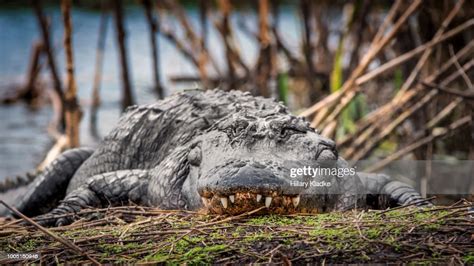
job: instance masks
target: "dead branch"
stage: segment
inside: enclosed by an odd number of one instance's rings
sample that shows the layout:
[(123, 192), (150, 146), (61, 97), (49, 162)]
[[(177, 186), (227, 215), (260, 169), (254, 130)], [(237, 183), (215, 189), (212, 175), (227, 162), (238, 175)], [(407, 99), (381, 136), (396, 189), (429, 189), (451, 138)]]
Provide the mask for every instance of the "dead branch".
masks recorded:
[(315, 72), (313, 60), (314, 54), (314, 48), (312, 44), (312, 37), (311, 18), (312, 20), (311, 12), (313, 8), (313, 2), (309, 0), (300, 0), (300, 11), (302, 16), (303, 28), (303, 53), (305, 60), (306, 65), (308, 72), (307, 79), (308, 77), (308, 84), (312, 87), (313, 82), (311, 74)]
[(402, 3), (402, 0), (396, 0), (395, 2), (390, 9), (381, 25), (378, 30), (374, 38), (374, 41), (377, 42), (381, 40), (385, 33), (389, 25), (393, 20)]
[(27, 82), (26, 85), (21, 94), (21, 98), (26, 98), (30, 102), (34, 100), (34, 99), (38, 97), (38, 93), (37, 88), (35, 85), (38, 75), (41, 69), (40, 57), (44, 51), (44, 46), (42, 42), (35, 42), (33, 45), (33, 52), (29, 66)]
[(109, 16), (107, 9), (104, 3), (102, 7), (102, 12), (99, 25), (98, 40), (96, 52), (95, 65), (95, 69), (93, 85), (92, 92), (92, 102), (90, 108), (90, 127), (91, 135), (96, 139), (100, 139), (99, 132), (97, 126), (97, 113), (101, 103), (100, 93), (100, 89), (103, 67), (103, 60), (106, 41), (107, 32)]
[(66, 134), (68, 141), (68, 147), (70, 148), (79, 147), (80, 144), (79, 139), (79, 126), (82, 114), (77, 99), (77, 87), (74, 74), (74, 61), (72, 43), (72, 33), (71, 10), (72, 0), (61, 0), (61, 8), (63, 16), (64, 30), (64, 41), (67, 75), (67, 89), (65, 95), (65, 108), (66, 130)]
[(57, 235), (46, 228), (40, 225), (33, 220), (29, 218), (14, 208), (5, 203), (3, 200), (0, 200), (0, 204), (4, 205), (4, 206), (17, 215), (23, 219), (24, 221), (29, 223), (48, 236), (61, 243), (73, 251), (79, 254), (79, 255), (87, 257), (90, 261), (97, 265), (100, 265), (100, 263), (85, 252), (79, 247), (77, 245), (66, 239)]
[(474, 91), (474, 87), (470, 79), (463, 69), (462, 68), (454, 52), (453, 47), (452, 45), (449, 45), (449, 49), (451, 57), (455, 59), (455, 65), (458, 71), (460, 71), (461, 74), (469, 90)]
[(15, 92), (12, 96), (3, 97), (0, 101), (4, 104), (9, 104), (14, 103), (20, 100), (24, 100), (30, 105), (34, 105), (38, 98), (41, 94), (40, 90), (36, 83), (39, 72), (40, 73), (42, 66), (41, 61), (41, 57), (44, 53), (44, 45), (39, 41), (33, 42), (31, 55), (26, 76), (26, 81), (24, 85), (19, 86), (19, 88), (15, 88)]
[(256, 83), (259, 89), (258, 94), (264, 96), (268, 97), (276, 93), (276, 88), (270, 88), (271, 81), (275, 81), (271, 84), (276, 84), (276, 58), (274, 46), (272, 40), (270, 39), (268, 18), (269, 14), (269, 0), (260, 0), (258, 7), (259, 29), (259, 38), (260, 52), (258, 60), (256, 66), (256, 75), (255, 77)]
[(55, 60), (52, 49), (50, 32), (48, 22), (43, 12), (42, 7), (41, 0), (32, 1), (37, 19), (39, 24), (43, 40), (43, 44), (45, 48), (46, 56), (47, 54), (49, 68), (51, 73), (51, 77), (53, 81), (54, 89), (51, 94), (52, 102), (54, 107), (55, 113), (55, 118), (53, 122), (52, 128), (61, 132), (65, 129), (65, 124), (64, 94), (59, 76), (56, 65)]
[(369, 50), (361, 60), (358, 65), (349, 78), (343, 85), (339, 91), (331, 94), (321, 101), (312, 106), (299, 115), (306, 117), (318, 112), (312, 124), (314, 126), (319, 125), (329, 112), (329, 110), (347, 91), (352, 89), (356, 79), (364, 72), (370, 63), (376, 56), (392, 39), (411, 14), (418, 8), (422, 1), (414, 1), (397, 21), (389, 33), (379, 41), (373, 41)]
[(433, 129), (430, 135), (416, 140), (411, 144), (404, 148), (391, 155), (379, 162), (371, 166), (363, 171), (369, 172), (373, 172), (378, 171), (387, 165), (396, 160), (422, 146), (441, 138), (445, 137), (452, 132), (466, 126), (470, 125), (471, 121), (471, 116), (466, 116), (457, 120), (445, 128), (437, 128)]
[(370, 81), (382, 74), (406, 62), (421, 53), (428, 49), (430, 49), (439, 44), (447, 40), (468, 29), (474, 25), (474, 19), (471, 19), (443, 34), (437, 39), (433, 39), (425, 44), (421, 45), (410, 51), (398, 56), (369, 72), (363, 75), (356, 80), (356, 84), (360, 86), (361, 85)]
[(227, 68), (227, 74), (230, 80), (229, 86), (229, 90), (235, 89), (235, 82), (236, 70), (234, 61), (236, 57), (241, 57), (235, 54), (237, 53), (236, 49), (233, 45), (235, 44), (229, 23), (229, 18), (231, 11), (231, 4), (229, 0), (218, 0), (218, 5), (221, 15), (220, 23), (216, 22), (216, 27), (221, 35), (224, 42), (225, 51)]
[[(393, 121), (388, 124), (379, 124), (379, 128), (383, 130), (375, 136), (372, 136), (371, 140), (364, 143), (365, 146), (352, 149), (348, 152), (347, 156), (353, 160), (359, 160), (364, 157), (371, 151), (384, 139), (399, 125), (407, 119), (418, 110), (430, 101), (433, 97), (437, 95), (438, 91), (436, 90), (432, 90), (425, 95), (420, 99), (414, 103), (411, 107), (407, 108), (404, 112)], [(460, 72), (454, 72), (440, 83), (444, 87), (455, 79), (460, 76)], [(470, 69), (474, 64), (474, 59), (471, 60), (463, 66), (463, 70)], [(383, 121), (389, 121), (388, 119)], [(421, 88), (420, 86), (417, 88)]]
[[(400, 89), (400, 93), (404, 92), (410, 88), (418, 75), (421, 69), (424, 65), (428, 59), (432, 51), (432, 48), (426, 48), (423, 53), (417, 64), (408, 77)], [(435, 41), (440, 38), (447, 28), (453, 19), (457, 14), (460, 10), (463, 4), (464, 4), (464, 0), (459, 0), (444, 20), (441, 26), (437, 31), (432, 39)]]
[(159, 56), (159, 52), (158, 54), (159, 49), (158, 45), (159, 45), (156, 35), (159, 30), (159, 26), (157, 25), (157, 21), (153, 15), (153, 3), (149, 0), (141, 0), (142, 4), (144, 8), (146, 18), (148, 23), (150, 40), (152, 53), (152, 61), (154, 84), (154, 89), (159, 99), (165, 98), (164, 97), (163, 87), (160, 80), (160, 72), (159, 63), (160, 65)]
[(474, 90), (464, 91), (457, 90), (448, 88), (444, 86), (437, 84), (430, 83), (426, 82), (421, 82), (421, 84), (427, 87), (439, 90), (442, 92), (456, 96), (469, 100), (473, 100), (474, 98)]
[(130, 82), (128, 61), (127, 56), (126, 44), (125, 41), (126, 37), (126, 33), (124, 27), (124, 20), (123, 11), (122, 0), (113, 0), (112, 3), (113, 3), (117, 42), (118, 43), (121, 72), (122, 86), (122, 100), (121, 102), (122, 110), (124, 110), (129, 106), (134, 104), (134, 99), (132, 91), (132, 87)]
[(218, 7), (221, 15), (220, 19), (214, 23), (223, 40), (225, 49), (226, 56), (227, 70), (228, 79), (231, 81), (229, 85), (231, 88), (235, 87), (235, 80), (237, 77), (237, 67), (240, 67), (243, 71), (245, 76), (250, 77), (251, 73), (250, 68), (246, 65), (241, 57), (234, 35), (230, 22), (230, 15), (232, 8), (232, 6), (229, 0), (218, 0)]
[[(324, 127), (324, 123), (329, 123), (326, 121), (331, 121), (337, 118), (342, 111), (351, 101), (355, 95), (351, 95), (347, 96), (344, 96), (348, 98), (345, 105), (338, 105), (336, 109), (328, 115), (325, 120), (317, 121), (313, 121), (318, 123), (323, 125), (321, 126)], [(438, 30), (434, 38), (435, 40), (440, 38), (440, 37), (444, 32), (445, 28), (456, 14), (460, 6), (455, 6), (454, 8), (447, 17), (443, 23), (445, 26)], [(418, 67), (421, 68), (426, 61), (429, 55), (428, 51), (432, 52), (431, 49), (426, 49), (422, 57), (412, 73), (413, 74), (419, 72), (415, 69)], [(400, 90), (398, 96), (402, 94), (406, 87), (405, 84), (409, 84), (411, 87), (412, 83), (407, 79), (404, 84)], [(384, 42), (383, 38), (380, 42)], [(396, 25), (401, 25), (400, 23)], [(425, 59), (425, 54), (427, 55)], [(363, 71), (365, 71), (365, 67), (364, 69)], [(355, 84), (355, 79), (354, 82)]]
[[(357, 145), (363, 144), (376, 128), (375, 124), (384, 122), (391, 117), (384, 116), (388, 113), (397, 113), (403, 105), (414, 97), (422, 88), (420, 87), (415, 87), (415, 88), (404, 93), (403, 96), (396, 101), (393, 100), (370, 113), (360, 121), (358, 127), (355, 132), (338, 142), (339, 147), (345, 147), (349, 144), (352, 144), (350, 149), (357, 149)], [(455, 58), (453, 57), (445, 63), (436, 71), (426, 78), (425, 82), (432, 82), (449, 69), (455, 63)], [(472, 48), (474, 48), (474, 41), (471, 41), (456, 54), (456, 58), (463, 58), (469, 54)]]
[(203, 44), (202, 36), (200, 37), (196, 34), (186, 16), (185, 12), (178, 2), (175, 1), (165, 0), (162, 4), (177, 17), (179, 22), (183, 29), (184, 29), (187, 41), (190, 45), (191, 49), (196, 56), (195, 57), (197, 63), (197, 67), (201, 77), (205, 86), (208, 82), (207, 63), (210, 59), (217, 71), (218, 71), (215, 63), (210, 56), (208, 52)]

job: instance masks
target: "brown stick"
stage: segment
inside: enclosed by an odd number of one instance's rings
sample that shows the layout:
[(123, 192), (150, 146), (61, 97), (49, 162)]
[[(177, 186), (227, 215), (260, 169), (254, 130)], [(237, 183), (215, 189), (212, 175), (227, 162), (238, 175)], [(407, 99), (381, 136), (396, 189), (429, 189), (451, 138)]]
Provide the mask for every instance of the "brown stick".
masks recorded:
[(132, 92), (132, 88), (130, 82), (128, 63), (126, 47), (125, 41), (126, 35), (124, 28), (123, 21), (124, 23), (123, 11), (122, 0), (113, 0), (114, 13), (116, 30), (117, 41), (119, 49), (119, 56), (121, 64), (121, 74), (123, 90), (122, 97), (121, 105), (123, 111), (129, 106), (134, 104), (134, 98)]
[[(427, 48), (423, 53), (417, 64), (403, 84), (398, 93), (403, 92), (411, 87), (419, 73), (421, 69), (424, 65), (428, 59), (432, 51), (432, 48)], [(446, 17), (443, 21), (441, 26), (434, 35), (433, 40), (438, 40), (444, 32), (458, 12), (459, 12), (461, 8), (464, 3), (464, 0), (459, 0), (454, 7)]]
[(100, 94), (100, 88), (102, 75), (103, 65), (103, 60), (106, 41), (107, 32), (109, 16), (108, 12), (104, 4), (103, 4), (101, 17), (100, 22), (98, 37), (97, 49), (95, 63), (95, 68), (94, 81), (92, 91), (92, 102), (90, 112), (90, 125), (91, 135), (98, 139), (100, 138), (99, 133), (97, 127), (97, 112), (99, 107), (101, 103)]
[(177, 1), (164, 0), (163, 3), (178, 19), (180, 23), (186, 34), (187, 42), (189, 43), (194, 54), (196, 54), (197, 67), (203, 82), (206, 85), (208, 82), (208, 75), (206, 66), (210, 56), (207, 51), (203, 49), (202, 43), (202, 39), (196, 34), (191, 26), (191, 24), (187, 18), (185, 12)]
[(56, 119), (54, 121), (54, 128), (58, 129), (62, 132), (65, 127), (64, 112), (64, 94), (59, 76), (56, 65), (54, 56), (52, 50), (51, 40), (47, 18), (45, 16), (42, 9), (41, 0), (32, 1), (38, 22), (39, 23), (45, 49), (46, 54), (48, 59), (48, 63), (52, 78), (53, 82), (54, 88), (52, 96), (52, 101), (54, 106)]
[(230, 26), (230, 22), (231, 4), (229, 0), (219, 0), (218, 5), (221, 15), (221, 20), (217, 28), (221, 34), (224, 41), (227, 69), (227, 74), (230, 81), (228, 85), (230, 90), (235, 89), (236, 69), (234, 65), (233, 54), (237, 52), (234, 51), (233, 43), (230, 42), (233, 37)]
[(452, 45), (449, 45), (449, 48), (451, 57), (455, 59), (454, 62), (457, 69), (461, 74), (469, 90), (474, 91), (474, 87), (470, 79), (463, 69), (462, 68), (455, 53), (454, 52)]
[(316, 50), (317, 58), (315, 70), (329, 73), (332, 68), (333, 70), (333, 63), (334, 53), (329, 49), (328, 44), (329, 34), (330, 36), (328, 22), (329, 20), (327, 14), (328, 7), (327, 2), (318, 2), (318, 4), (313, 4), (313, 9), (312, 11), (314, 15), (315, 28), (317, 37), (316, 46)]
[[(361, 148), (358, 148), (356, 153), (349, 158), (356, 161), (364, 157), (370, 152), (383, 140), (399, 125), (431, 100), (435, 96), (437, 95), (438, 91), (434, 90), (428, 93), (406, 110), (399, 116), (393, 121), (388, 124), (379, 124), (379, 128), (382, 128), (382, 131), (375, 136), (371, 141), (365, 143), (365, 146)], [(448, 84), (460, 75), (459, 72), (454, 72), (444, 80), (440, 85), (444, 86)], [(467, 62), (463, 67), (465, 69), (470, 69), (474, 64), (474, 59)]]
[[(374, 120), (370, 127), (363, 128), (361, 131), (357, 131), (353, 136), (357, 138), (346, 152), (346, 157), (351, 158), (357, 150), (360, 155), (364, 149), (364, 153), (371, 151), (359, 146), (365, 144), (366, 146), (374, 143), (367, 140), (373, 135), (379, 133), (379, 130), (387, 128), (387, 123), (392, 123), (392, 115), (387, 116), (386, 113), (396, 114), (407, 104), (420, 94), (423, 89), (422, 85), (417, 87), (404, 93), (403, 97), (399, 99), (392, 99), (392, 101), (383, 106), (378, 109), (377, 117), (381, 117), (377, 120)], [(453, 64), (453, 60), (450, 61), (442, 65), (440, 69), (425, 79), (425, 82), (433, 81), (442, 74)], [(442, 82), (444, 86), (459, 76), (459, 72), (454, 72)], [(465, 55), (470, 48), (466, 47), (458, 52), (458, 56)], [(472, 60), (464, 65), (465, 70), (473, 67), (474, 60)], [(345, 142), (346, 145), (348, 142)]]
[(380, 41), (384, 34), (386, 30), (390, 23), (391, 22), (392, 22), (402, 2), (401, 0), (396, 0), (394, 4), (392, 6), (387, 14), (387, 15), (378, 30), (373, 40), (377, 42)]
[[(258, 94), (268, 97), (271, 96), (271, 91), (269, 87), (270, 83), (270, 80), (274, 80), (276, 77), (276, 63), (273, 46), (270, 37), (269, 32), (269, 28), (268, 17), (270, 8), (269, 7), (269, 0), (260, 0), (258, 3), (259, 33), (259, 37), (260, 51), (259, 57), (256, 68), (256, 82), (259, 89)], [(273, 91), (277, 91), (275, 87)]]
[(312, 125), (315, 126), (321, 123), (323, 119), (325, 119), (329, 112), (330, 107), (334, 104), (349, 90), (353, 89), (355, 81), (367, 68), (370, 63), (376, 56), (392, 39), (411, 14), (419, 7), (422, 2), (421, 0), (414, 1), (397, 21), (389, 33), (379, 41), (373, 41), (369, 50), (361, 60), (358, 66), (352, 73), (348, 80), (345, 82), (340, 90), (327, 96), (324, 100), (315, 104), (299, 115), (304, 116), (309, 116), (319, 111), (316, 121), (314, 119)]
[(43, 43), (38, 41), (33, 44), (32, 50), (32, 54), (28, 69), (27, 80), (26, 85), (18, 93), (12, 101), (15, 101), (21, 98), (26, 100), (29, 104), (33, 103), (39, 94), (38, 89), (35, 85), (38, 75), (42, 67), (40, 63), (41, 56), (44, 51), (44, 47)]
[(78, 246), (76, 245), (72, 242), (62, 237), (57, 235), (46, 228), (37, 223), (33, 220), (20, 212), (15, 208), (10, 206), (2, 200), (0, 200), (0, 204), (4, 205), (5, 207), (20, 217), (24, 220), (29, 223), (48, 236), (61, 243), (79, 255), (87, 257), (91, 262), (97, 265), (100, 265), (100, 263), (85, 252)]
[(393, 208), (388, 209), (377, 213), (377, 215), (381, 215), (392, 211), (398, 210), (412, 206), (422, 203), (426, 202), (430, 202), (432, 200), (436, 199), (436, 196), (432, 196), (432, 197), (419, 200), (413, 202), (409, 204), (398, 206), (397, 206)]
[(363, 75), (356, 80), (356, 85), (361, 85), (388, 71), (393, 69), (403, 63), (411, 59), (427, 49), (429, 49), (440, 43), (445, 41), (453, 37), (471, 27), (474, 25), (474, 19), (470, 19), (462, 24), (440, 36), (438, 39), (433, 39), (425, 44), (421, 45), (410, 51), (396, 57), (373, 70)]
[(312, 35), (311, 20), (312, 18), (311, 13), (313, 4), (311, 0), (300, 0), (300, 7), (303, 23), (303, 52), (308, 72), (307, 77), (308, 86), (313, 87), (313, 80), (312, 75), (315, 71), (313, 60), (314, 48), (312, 44)]
[(65, 95), (65, 108), (66, 130), (66, 135), (68, 139), (68, 148), (79, 147), (79, 126), (81, 118), (81, 111), (77, 99), (77, 88), (74, 73), (74, 63), (72, 43), (72, 33), (71, 10), (72, 0), (61, 0), (61, 8), (63, 16), (64, 30), (64, 42), (67, 73), (67, 89)]
[(444, 86), (437, 84), (430, 83), (426, 82), (421, 82), (421, 84), (427, 87), (439, 90), (442, 92), (443, 92), (456, 96), (466, 99), (470, 100), (474, 99), (474, 91), (461, 91), (453, 89), (448, 88)]
[[(470, 102), (472, 103), (468, 103), (470, 106), (470, 111), (469, 111), (471, 119), (470, 132), (471, 132), (470, 137), (470, 143), (469, 147), (468, 160), (472, 161), (470, 162), (474, 161), (474, 103)], [(473, 191), (474, 188), (473, 187), (474, 183), (472, 179), (473, 178), (471, 178), (466, 185), (469, 190), (469, 191)], [(474, 164), (471, 164), (471, 173), (473, 173), (474, 171)]]
[[(369, 114), (360, 122), (357, 130), (353, 134), (338, 142), (338, 146), (341, 147), (347, 146), (349, 144), (360, 143), (364, 143), (369, 136), (363, 132), (369, 130), (374, 132), (377, 123), (378, 124), (382, 123), (387, 119), (383, 117), (389, 112), (394, 113), (398, 112), (403, 105), (417, 95), (417, 90), (421, 90), (422, 88), (418, 86), (414, 90), (410, 90), (403, 94), (403, 97), (402, 97), (396, 101), (393, 100)], [(425, 82), (431, 82), (447, 71), (454, 63), (456, 57), (457, 58), (462, 58), (468, 55), (474, 46), (474, 41), (471, 41), (463, 48), (457, 53), (455, 59), (453, 56), (449, 61), (445, 63), (434, 73), (425, 79)], [(351, 149), (357, 149), (358, 147), (351, 145)], [(357, 139), (353, 141), (355, 137)]]
[(164, 97), (163, 87), (160, 80), (160, 75), (158, 47), (159, 44), (155, 34), (158, 32), (159, 28), (157, 25), (157, 22), (152, 13), (153, 7), (153, 3), (149, 0), (142, 0), (142, 5), (143, 5), (146, 17), (149, 27), (149, 34), (152, 52), (152, 61), (154, 84), (154, 90), (160, 100)]
[[(423, 88), (422, 86), (418, 86), (411, 90), (407, 91), (404, 95), (400, 100), (393, 99), (392, 102), (386, 105), (390, 108), (385, 108), (391, 112), (389, 113), (395, 114), (407, 103), (412, 100), (415, 96), (420, 94)], [(396, 123), (400, 123), (409, 116), (405, 116), (401, 119), (397, 118), (394, 122), (390, 121), (391, 117), (390, 115), (384, 119), (380, 119), (378, 123), (376, 123), (371, 127), (376, 129), (370, 132), (377, 132), (378, 128), (386, 130), (383, 132), (387, 133), (387, 127), (386, 122), (388, 121), (392, 124)], [(425, 82), (429, 82), (434, 80), (446, 70), (451, 65), (453, 60), (449, 60), (451, 61), (446, 63), (440, 68), (440, 70), (428, 77)], [(359, 156), (370, 151), (374, 146), (370, 149), (363, 148), (353, 145), (348, 151), (347, 155), (350, 156), (358, 149)], [(374, 141), (370, 142), (366, 140), (370, 137), (370, 134), (362, 133), (358, 139), (356, 139), (356, 143), (361, 144), (366, 144), (366, 146), (373, 145)], [(453, 73), (442, 81), (440, 86), (445, 86), (451, 82), (458, 77), (460, 72), (459, 71)], [(468, 70), (474, 66), (474, 60), (471, 60), (464, 64), (463, 69)], [(427, 94), (431, 97), (437, 94), (437, 91), (432, 91)], [(465, 49), (464, 49), (457, 54), (464, 54)], [(404, 112), (406, 115), (410, 109)], [(374, 138), (379, 139), (380, 135)]]
[(216, 22), (215, 25), (219, 32), (222, 36), (226, 50), (226, 53), (233, 65), (232, 67), (235, 68), (238, 66), (243, 69), (246, 76), (250, 76), (251, 72), (248, 66), (244, 62), (241, 57), (236, 41), (234, 37), (234, 32), (231, 26), (230, 20), (230, 16), (232, 8), (231, 2), (228, 0), (218, 0), (218, 6), (222, 14), (221, 23)]
[(436, 115), (432, 118), (430, 120), (426, 125), (427, 128), (430, 129), (434, 128), (437, 125), (445, 118), (450, 114), (451, 114), (454, 109), (461, 103), (463, 99), (460, 97), (456, 97), (455, 99), (446, 106)]
[(209, 5), (209, 1), (207, 0), (199, 0), (200, 12), (200, 17), (201, 37), (201, 42), (202, 50), (207, 50), (208, 27), (208, 18), (207, 20)]
[[(377, 43), (372, 43), (371, 48), (367, 54), (362, 58), (361, 63), (354, 71), (348, 81), (346, 81), (341, 89), (344, 95), (344, 90), (354, 90), (355, 84), (356, 79), (366, 70), (369, 64), (375, 57), (388, 43), (388, 41), (392, 39), (403, 24), (408, 18), (416, 9), (420, 3), (414, 2), (409, 8), (402, 16), (397, 22), (393, 30), (389, 33)], [(323, 128), (325, 124), (336, 119), (339, 115), (352, 100), (355, 96), (355, 94), (340, 96), (348, 98), (344, 102), (344, 104), (337, 104), (333, 102), (332, 108), (335, 104), (337, 107), (336, 111), (331, 112), (328, 116), (320, 116), (320, 120), (313, 121), (314, 124), (321, 125)], [(348, 84), (346, 87), (346, 82)], [(372, 53), (372, 49), (374, 50)]]
[(457, 120), (448, 126), (448, 127), (441, 130), (436, 130), (432, 131), (430, 135), (422, 138), (415, 141), (411, 144), (406, 147), (387, 157), (381, 161), (363, 170), (366, 172), (373, 172), (377, 171), (381, 169), (392, 162), (420, 147), (438, 139), (447, 136), (451, 132), (455, 130), (459, 129), (470, 124), (471, 122), (471, 116), (466, 116)]
[[(208, 27), (208, 17), (209, 1), (207, 0), (200, 0), (199, 2), (200, 10), (199, 8), (200, 18), (201, 36), (200, 41), (201, 39), (201, 45), (200, 50), (203, 51), (208, 51), (207, 49)], [(206, 53), (202, 52), (201, 53), (200, 60), (199, 60), (201, 64), (207, 63), (206, 62)], [(207, 80), (203, 80), (203, 82), (207, 82), (203, 85), (207, 87), (211, 85), (206, 83), (210, 82)]]

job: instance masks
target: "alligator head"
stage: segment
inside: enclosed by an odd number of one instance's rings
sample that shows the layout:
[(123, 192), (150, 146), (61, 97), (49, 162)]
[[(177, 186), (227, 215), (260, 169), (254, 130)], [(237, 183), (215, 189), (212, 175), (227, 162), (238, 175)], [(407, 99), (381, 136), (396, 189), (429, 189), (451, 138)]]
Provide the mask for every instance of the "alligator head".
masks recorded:
[[(312, 173), (295, 176), (292, 170), (310, 166), (314, 169), (318, 167), (336, 167), (338, 158), (334, 142), (318, 134), (304, 119), (288, 114), (286, 108), (280, 106), (273, 110), (265, 110), (253, 111), (244, 109), (225, 117), (216, 123), (194, 142), (188, 155), (188, 160), (190, 167), (190, 187), (198, 192), (197, 198), (200, 204), (212, 213), (227, 214), (238, 214), (265, 206), (268, 213), (320, 212), (329, 207), (331, 199), (327, 195), (335, 192), (325, 185), (337, 182), (333, 176), (316, 176)], [(307, 186), (312, 181), (316, 181), (323, 186)]]

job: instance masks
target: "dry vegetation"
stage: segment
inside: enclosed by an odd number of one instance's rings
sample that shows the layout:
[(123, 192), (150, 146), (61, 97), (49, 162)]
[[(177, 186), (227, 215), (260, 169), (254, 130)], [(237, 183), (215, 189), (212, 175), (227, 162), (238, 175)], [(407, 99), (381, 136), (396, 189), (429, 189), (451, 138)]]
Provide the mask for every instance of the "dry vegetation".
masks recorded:
[[(90, 262), (111, 263), (135, 263), (166, 262), (171, 264), (188, 263), (192, 264), (207, 263), (278, 263), (285, 264), (309, 262), (344, 263), (404, 262), (474, 264), (474, 223), (471, 203), (461, 201), (451, 206), (426, 209), (407, 207), (383, 211), (356, 211), (311, 215), (280, 215), (258, 216), (253, 212), (237, 216), (227, 217), (180, 211), (167, 211), (135, 206), (88, 210), (84, 210), (76, 215), (80, 220), (71, 225), (47, 229), (43, 232), (30, 224), (20, 225), (18, 221), (0, 221), (0, 244), (4, 252), (36, 252), (41, 254), (40, 259), (27, 261), (33, 263), (86, 263)], [(3, 255), (0, 264), (18, 262), (6, 259)]]

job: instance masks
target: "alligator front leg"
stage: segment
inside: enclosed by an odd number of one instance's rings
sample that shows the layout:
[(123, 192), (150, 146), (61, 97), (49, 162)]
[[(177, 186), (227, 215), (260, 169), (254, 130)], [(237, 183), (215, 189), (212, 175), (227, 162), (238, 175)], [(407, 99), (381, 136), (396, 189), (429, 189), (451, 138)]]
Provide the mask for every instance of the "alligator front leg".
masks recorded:
[(390, 207), (412, 204), (419, 206), (431, 206), (432, 204), (424, 199), (412, 186), (402, 182), (394, 180), (390, 177), (384, 174), (358, 173), (359, 176), (366, 190), (367, 196), (367, 202), (370, 207), (377, 209), (384, 209)]
[(68, 194), (58, 207), (47, 214), (38, 217), (37, 221), (44, 225), (54, 225), (58, 226), (68, 224), (74, 220), (72, 216), (62, 216), (61, 218), (57, 217), (67, 213), (76, 213), (87, 207), (94, 207), (115, 206), (130, 202), (138, 204), (146, 204), (148, 180), (149, 180), (149, 172), (145, 170), (121, 170), (119, 171), (111, 172), (98, 175), (91, 177), (86, 184)]

